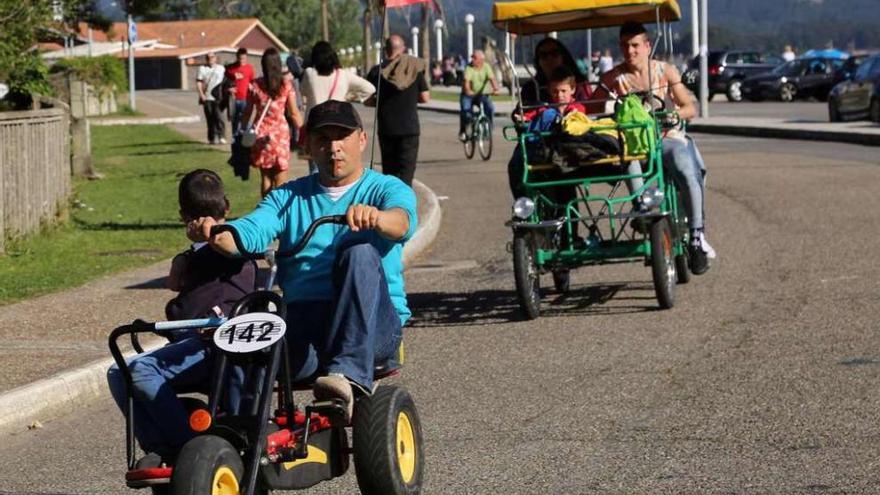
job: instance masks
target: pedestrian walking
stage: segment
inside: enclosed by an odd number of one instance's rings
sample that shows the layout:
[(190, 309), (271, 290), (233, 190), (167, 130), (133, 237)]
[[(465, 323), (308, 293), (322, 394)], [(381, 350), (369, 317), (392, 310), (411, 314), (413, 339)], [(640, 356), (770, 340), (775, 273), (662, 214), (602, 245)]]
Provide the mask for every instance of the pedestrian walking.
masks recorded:
[(253, 67), (248, 61), (248, 53), (246, 48), (238, 48), (236, 55), (236, 62), (226, 67), (225, 76), (230, 83), (229, 88), (229, 93), (233, 96), (234, 100), (231, 120), (233, 137), (241, 133), (241, 119), (247, 103), (247, 99), (248, 89), (255, 76)]
[[(308, 118), (309, 111), (315, 106), (328, 100), (347, 101), (362, 101), (376, 92), (375, 86), (365, 79), (352, 72), (342, 69), (338, 56), (331, 44), (325, 41), (319, 41), (312, 47), (309, 67), (305, 69), (302, 81), (302, 93), (305, 109), (304, 115)], [(316, 164), (310, 159), (310, 173), (317, 172)]]
[(296, 97), (292, 82), (283, 76), (280, 56), (276, 48), (269, 48), (264, 52), (261, 62), (263, 76), (253, 81), (249, 88), (248, 101), (241, 124), (247, 128), (253, 115), (258, 115), (257, 119), (253, 124), (253, 130), (256, 137), (251, 149), (252, 166), (261, 171), (261, 194), (265, 197), (271, 190), (280, 186), (287, 181), (287, 172), (290, 166), (290, 132), (285, 117), (285, 111), (289, 111), (294, 124), (300, 128), (303, 124), (303, 117), (296, 105)]
[(421, 59), (406, 54), (406, 46), (401, 36), (393, 35), (385, 43), (386, 60), (372, 69), (366, 79), (378, 87), (379, 99), (373, 95), (366, 103), (370, 106), (377, 105), (377, 129), (383, 169), (383, 173), (397, 177), (411, 187), (418, 156), (420, 128), (417, 110), (417, 103), (428, 103), (430, 96), (426, 80), (426, 62)]
[(213, 52), (208, 52), (205, 56), (205, 64), (199, 68), (196, 79), (199, 96), (199, 102), (203, 107), (207, 125), (207, 139), (209, 144), (226, 144), (225, 133), (225, 126), (220, 108), (220, 101), (223, 97), (222, 85), (225, 75), (225, 68), (217, 62), (217, 55)]

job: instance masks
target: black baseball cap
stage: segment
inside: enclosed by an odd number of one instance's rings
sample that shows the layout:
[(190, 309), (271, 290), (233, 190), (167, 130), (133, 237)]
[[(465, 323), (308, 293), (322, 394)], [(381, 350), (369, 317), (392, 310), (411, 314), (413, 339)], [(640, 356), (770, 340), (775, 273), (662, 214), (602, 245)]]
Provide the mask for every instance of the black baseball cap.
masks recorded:
[(363, 125), (360, 117), (351, 103), (342, 101), (332, 100), (328, 100), (312, 108), (309, 112), (306, 126), (308, 130), (313, 130), (327, 126), (337, 126), (349, 129), (363, 129)]

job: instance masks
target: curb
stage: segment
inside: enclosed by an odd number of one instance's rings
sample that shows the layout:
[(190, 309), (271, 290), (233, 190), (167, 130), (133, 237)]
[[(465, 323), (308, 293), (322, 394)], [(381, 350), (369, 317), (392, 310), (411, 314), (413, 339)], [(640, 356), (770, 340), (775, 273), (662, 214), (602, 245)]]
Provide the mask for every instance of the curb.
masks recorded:
[[(689, 123), (687, 127), (689, 132), (707, 134), (742, 136), (747, 137), (794, 140), (807, 140), (853, 144), (857, 144), (869, 146), (880, 146), (880, 134), (874, 134), (854, 132), (780, 128), (740, 125)], [(459, 110), (426, 104), (420, 105), (418, 109), (432, 112), (457, 115)], [(509, 115), (496, 109), (495, 117)]]
[(402, 260), (404, 266), (409, 266), (413, 260), (427, 249), (437, 236), (440, 227), (442, 216), (442, 209), (440, 208), (439, 201), (434, 191), (418, 180), (413, 180), (413, 188), (416, 192), (417, 197), (423, 197), (426, 203), (427, 209), (423, 219), (419, 219), (419, 224), (416, 232), (413, 236), (406, 244), (403, 249)]
[[(459, 115), (460, 111), (458, 108), (448, 108), (439, 106), (435, 106), (429, 103), (427, 104), (419, 105), (418, 108), (420, 110), (431, 111), (431, 112), (448, 114)], [(496, 109), (494, 113), (494, 117), (500, 117), (509, 116), (512, 111), (504, 112), (499, 109), (496, 103)]]
[(851, 132), (780, 128), (734, 125), (690, 123), (687, 131), (697, 133), (731, 135), (751, 137), (796, 140), (807, 140), (845, 143), (872, 146), (880, 146), (880, 134), (874, 134)]
[(153, 118), (131, 118), (109, 119), (89, 119), (90, 125), (95, 126), (133, 125), (151, 125), (174, 124), (184, 124), (197, 123), (201, 121), (200, 117), (193, 115), (188, 116)]
[[(0, 395), (0, 435), (24, 431), (33, 421), (49, 419), (78, 408), (86, 403), (109, 395), (106, 380), (106, 372), (114, 362), (112, 358), (105, 358), (11, 390)], [(438, 235), (442, 213), (436, 194), (428, 187), (416, 179), (412, 185), (417, 194), (426, 202), (427, 210), (411, 240), (405, 245), (402, 256), (404, 265), (410, 264), (416, 257), (427, 249)], [(150, 350), (160, 347), (164, 343), (160, 342), (143, 348)], [(126, 353), (127, 358), (133, 353)]]

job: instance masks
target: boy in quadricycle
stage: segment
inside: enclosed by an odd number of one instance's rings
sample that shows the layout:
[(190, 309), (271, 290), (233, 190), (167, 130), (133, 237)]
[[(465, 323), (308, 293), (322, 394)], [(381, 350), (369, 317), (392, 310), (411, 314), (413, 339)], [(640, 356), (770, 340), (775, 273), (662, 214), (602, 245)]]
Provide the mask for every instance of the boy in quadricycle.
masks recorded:
[(577, 82), (574, 74), (567, 66), (561, 65), (552, 71), (548, 79), (548, 91), (552, 104), (525, 111), (523, 117), (525, 122), (530, 122), (529, 131), (548, 131), (557, 118), (564, 116), (573, 111), (577, 111), (586, 114), (585, 106), (575, 101), (576, 86)]
[[(203, 392), (209, 386), (213, 365), (210, 343), (203, 341), (197, 331), (177, 333), (169, 344), (150, 352), (138, 355), (128, 361), (133, 380), (135, 436), (147, 455), (138, 461), (136, 468), (140, 469), (172, 464), (180, 448), (195, 435), (188, 423), (188, 413), (178, 393)], [(167, 283), (169, 289), (179, 293), (166, 304), (165, 312), (167, 320), (179, 320), (224, 316), (240, 298), (256, 289), (256, 265), (254, 261), (223, 256), (204, 243), (195, 243), (173, 259)], [(178, 189), (181, 220), (188, 226), (193, 219), (209, 216), (222, 223), (230, 209), (221, 178), (210, 170), (198, 169), (183, 176)], [(125, 410), (126, 398), (125, 381), (115, 364), (108, 372), (108, 381), (111, 393), (121, 410)], [(234, 408), (238, 402), (237, 391), (243, 378), (234, 375), (226, 407)]]

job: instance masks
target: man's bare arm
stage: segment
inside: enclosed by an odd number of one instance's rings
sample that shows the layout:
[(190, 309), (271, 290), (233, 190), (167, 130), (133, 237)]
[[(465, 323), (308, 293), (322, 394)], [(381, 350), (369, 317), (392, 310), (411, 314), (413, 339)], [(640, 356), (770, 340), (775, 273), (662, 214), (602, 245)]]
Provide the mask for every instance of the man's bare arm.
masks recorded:
[(683, 83), (679, 71), (674, 67), (669, 65), (666, 70), (668, 84), (673, 100), (678, 108), (679, 117), (683, 120), (689, 121), (697, 115), (696, 108), (690, 92)]

